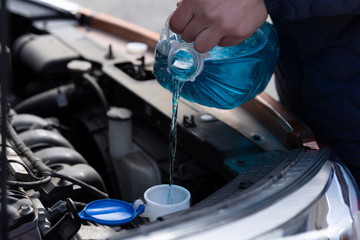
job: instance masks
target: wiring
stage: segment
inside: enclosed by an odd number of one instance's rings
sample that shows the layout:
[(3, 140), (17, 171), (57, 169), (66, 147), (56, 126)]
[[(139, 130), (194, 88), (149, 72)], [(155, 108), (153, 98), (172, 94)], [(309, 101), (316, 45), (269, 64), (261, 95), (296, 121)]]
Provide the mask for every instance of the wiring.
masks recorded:
[[(22, 155), (17, 149), (12, 146), (8, 144), (5, 144), (5, 147), (9, 148), (15, 152), (20, 156)], [(4, 145), (0, 143), (0, 147), (1, 147)]]
[(28, 187), (35, 187), (43, 185), (48, 183), (51, 181), (52, 177), (56, 177), (61, 179), (66, 180), (80, 186), (84, 189), (96, 196), (97, 196), (101, 198), (109, 198), (107, 194), (88, 184), (82, 181), (72, 177), (57, 173), (58, 172), (52, 171), (49, 175), (42, 178), (36, 177), (29, 167), (25, 164), (19, 161), (10, 159), (12, 160), (8, 160), (8, 162), (13, 162), (22, 165), (26, 170), (29, 174), (29, 175), (35, 179), (35, 181), (28, 181), (30, 182), (21, 181), (7, 180), (9, 186), (23, 187), (27, 188)]
[(108, 198), (107, 194), (88, 184), (82, 181), (75, 178), (58, 173), (54, 171), (49, 167), (42, 162), (42, 160), (34, 155), (30, 148), (27, 147), (18, 136), (16, 132), (11, 123), (8, 123), (7, 126), (9, 137), (13, 143), (20, 154), (26, 157), (34, 168), (38, 170), (39, 174), (45, 178), (34, 181), (27, 182), (19, 181), (10, 181), (12, 180), (7, 181), (9, 185), (14, 186), (33, 187), (42, 185), (48, 183), (52, 177), (57, 177), (68, 181), (78, 185), (89, 192), (99, 197), (104, 198)]
[(49, 174), (52, 170), (52, 169), (43, 163), (40, 158), (36, 157), (31, 150), (31, 149), (26, 146), (19, 137), (15, 130), (11, 124), (10, 121), (7, 125), (7, 128), (10, 140), (12, 141), (15, 147), (21, 155), (25, 156), (29, 161), (32, 166), (33, 167), (38, 170), (39, 174), (44, 175), (49, 175)]
[(26, 188), (31, 187), (31, 188), (43, 185), (49, 183), (51, 180), (52, 179), (51, 176), (47, 176), (40, 180), (31, 181), (29, 182), (19, 181), (7, 180), (7, 182), (9, 186), (18, 187), (22, 187)]
[(109, 198), (109, 196), (105, 193), (94, 187), (82, 181), (72, 177), (57, 173), (58, 172), (52, 172), (51, 175), (53, 177), (57, 177), (68, 181), (80, 186), (84, 189), (93, 194), (101, 198)]
[(10, 163), (13, 162), (11, 163), (16, 163), (22, 166), (33, 179), (37, 180), (41, 180), (44, 178), (40, 178), (36, 176), (35, 175), (29, 167), (24, 163), (17, 160), (12, 159), (8, 159), (9, 164)]
[(34, 181), (29, 182), (11, 181), (9, 179), (8, 183), (9, 185), (16, 186), (30, 187), (39, 186), (48, 183), (52, 177), (57, 177), (69, 181), (78, 185), (97, 196), (104, 198), (108, 198), (107, 194), (88, 184), (72, 177), (60, 174), (54, 171), (49, 167), (42, 162), (40, 158), (36, 157), (33, 153), (21, 140), (18, 136), (15, 130), (9, 122), (8, 124), (8, 131), (10, 139), (12, 140), (16, 148), (20, 154), (25, 156), (29, 160), (33, 167), (39, 171), (40, 175), (45, 176), (45, 178)]

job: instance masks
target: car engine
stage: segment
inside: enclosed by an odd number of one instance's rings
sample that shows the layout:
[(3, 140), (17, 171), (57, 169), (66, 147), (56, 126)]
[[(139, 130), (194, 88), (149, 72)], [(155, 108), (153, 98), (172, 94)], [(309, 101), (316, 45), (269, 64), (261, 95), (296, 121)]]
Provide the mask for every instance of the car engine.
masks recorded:
[[(154, 224), (142, 216), (120, 226), (109, 226), (79, 219), (78, 213), (90, 202), (100, 199), (119, 199), (131, 203), (138, 199), (143, 200), (144, 191), (154, 185), (169, 183), (169, 128), (171, 120), (171, 93), (160, 87), (152, 73), (152, 59), (145, 55), (131, 58), (125, 51), (116, 51), (110, 40), (104, 46), (88, 36), (95, 36), (100, 33), (89, 27), (90, 18), (67, 12), (37, 1), (11, 0), (8, 5), (9, 19), (9, 43), (6, 50), (10, 65), (6, 108), (2, 112), (6, 117), (6, 144), (1, 144), (8, 163), (7, 182), (6, 191), (7, 225), (9, 239), (106, 239), (116, 236), (120, 238), (133, 230)], [(190, 190), (192, 209), (204, 209), (222, 201), (233, 195), (276, 178), (274, 172), (280, 176), (293, 159), (305, 151), (323, 159), (323, 155), (310, 148), (303, 149), (299, 137), (285, 124), (273, 129), (261, 125), (259, 119), (253, 116), (257, 109), (241, 109), (225, 112), (205, 108), (181, 99), (179, 105), (178, 145), (174, 169), (174, 183)], [(169, 219), (176, 219), (176, 213), (157, 220), (164, 223)], [(285, 133), (278, 138), (272, 132)], [(5, 220), (1, 218), (1, 227)]]

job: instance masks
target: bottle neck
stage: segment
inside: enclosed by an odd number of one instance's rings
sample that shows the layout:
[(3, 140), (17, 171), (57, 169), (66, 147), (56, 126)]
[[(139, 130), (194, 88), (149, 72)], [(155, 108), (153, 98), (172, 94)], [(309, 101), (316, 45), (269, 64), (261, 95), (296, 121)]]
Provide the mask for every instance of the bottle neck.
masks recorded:
[[(198, 53), (194, 48), (192, 44), (186, 43), (181, 41), (181, 37), (170, 30), (169, 25), (169, 21), (172, 14), (170, 14), (165, 23), (163, 30), (164, 35), (168, 45), (170, 45), (170, 50), (168, 54), (168, 72), (175, 78), (180, 81), (194, 81), (197, 76), (202, 72), (204, 65), (204, 59), (210, 55), (208, 53), (202, 54)], [(174, 36), (173, 40), (171, 40), (171, 36)]]
[(176, 80), (182, 81), (194, 81), (197, 76), (202, 72), (204, 65), (204, 60), (206, 56), (205, 54), (201, 54), (197, 52), (194, 48), (192, 44), (186, 43), (180, 43), (174, 40), (171, 43), (171, 48), (168, 55), (168, 70)]

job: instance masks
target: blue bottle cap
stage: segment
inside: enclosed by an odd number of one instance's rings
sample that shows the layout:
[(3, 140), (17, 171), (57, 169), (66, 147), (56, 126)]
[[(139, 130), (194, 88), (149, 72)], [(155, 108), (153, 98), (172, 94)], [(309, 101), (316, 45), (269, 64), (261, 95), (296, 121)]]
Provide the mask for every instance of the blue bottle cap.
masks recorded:
[(104, 225), (121, 225), (129, 222), (133, 220), (137, 216), (144, 212), (145, 206), (144, 204), (140, 204), (136, 210), (134, 205), (120, 200), (112, 199), (103, 199), (101, 200), (97, 200), (87, 204), (85, 208), (78, 214), (81, 219), (87, 220)]

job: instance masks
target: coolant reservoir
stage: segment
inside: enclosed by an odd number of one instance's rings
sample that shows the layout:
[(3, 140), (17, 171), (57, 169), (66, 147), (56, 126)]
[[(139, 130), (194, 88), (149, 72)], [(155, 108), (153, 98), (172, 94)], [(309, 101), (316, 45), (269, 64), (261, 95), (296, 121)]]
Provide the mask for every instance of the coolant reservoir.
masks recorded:
[(139, 148), (133, 145), (132, 136), (132, 111), (125, 108), (111, 107), (107, 114), (109, 121), (109, 153), (115, 173), (116, 173), (122, 199), (123, 201), (131, 202), (143, 195), (144, 191), (150, 187), (161, 183), (161, 177), (159, 168), (154, 159), (149, 156)]

